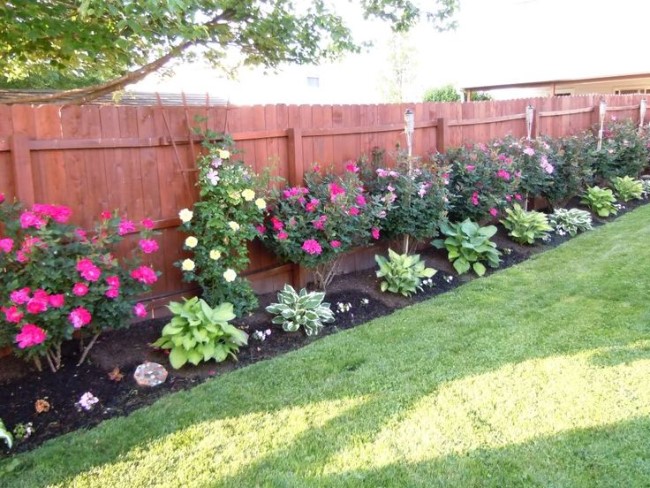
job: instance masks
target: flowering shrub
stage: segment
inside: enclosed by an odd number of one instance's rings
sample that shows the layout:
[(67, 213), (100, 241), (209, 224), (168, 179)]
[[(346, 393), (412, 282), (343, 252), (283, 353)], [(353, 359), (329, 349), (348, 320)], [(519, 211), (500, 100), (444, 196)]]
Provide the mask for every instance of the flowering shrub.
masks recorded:
[(589, 153), (589, 149), (593, 144), (593, 135), (588, 133), (578, 136), (569, 136), (556, 139), (548, 137), (543, 139), (552, 149), (554, 155), (553, 162), (556, 170), (552, 173), (553, 183), (544, 189), (542, 196), (546, 197), (553, 208), (562, 207), (573, 197), (582, 193), (593, 181), (592, 159)]
[[(599, 183), (605, 183), (618, 176), (626, 176), (637, 177), (643, 168), (647, 167), (649, 151), (648, 146), (648, 134), (644, 131), (640, 132), (637, 125), (630, 120), (618, 121), (614, 117), (604, 126), (602, 148), (599, 152), (594, 144), (591, 148), (590, 154), (593, 159), (593, 168)], [(597, 140), (593, 136), (593, 145)]]
[[(0, 240), (0, 307), (3, 326), (0, 330), (0, 345), (10, 345), (18, 355), (34, 360), (40, 370), (40, 358), (44, 356), (53, 372), (61, 366), (61, 344), (77, 331), (82, 340), (87, 336), (93, 337), (85, 347), (79, 363), (83, 362), (88, 352), (102, 331), (127, 326), (129, 317), (147, 315), (145, 305), (132, 303), (137, 295), (149, 290), (151, 285), (156, 282), (158, 275), (150, 266), (142, 263), (142, 257), (158, 250), (158, 244), (152, 237), (153, 222), (147, 218), (138, 224), (104, 211), (92, 235), (67, 223), (71, 215), (70, 209), (64, 206), (35, 204), (29, 209), (23, 209), (21, 204), (0, 204), (0, 216), (5, 233)], [(112, 247), (123, 239), (126, 234), (136, 231), (139, 227), (141, 231), (140, 239), (131, 259), (120, 263), (111, 252)]]
[(287, 187), (277, 193), (269, 210), (269, 217), (266, 221), (266, 235), (265, 242), (274, 253), (285, 260), (302, 265), (314, 272), (316, 286), (323, 290), (334, 276), (337, 260), (344, 253), (357, 246), (364, 245), (380, 237), (379, 219), (385, 214), (385, 209), (377, 196), (371, 197), (364, 189), (358, 175), (359, 167), (351, 162), (343, 176), (328, 174), (322, 175), (316, 171), (311, 171), (305, 174), (305, 186)]
[(382, 229), (384, 236), (390, 239), (409, 235), (414, 241), (424, 241), (436, 236), (440, 225), (446, 218), (448, 198), (447, 185), (450, 179), (445, 167), (434, 164), (423, 164), (410, 170), (406, 161), (400, 161), (395, 168), (386, 168), (375, 159), (371, 165), (363, 165), (362, 178), (365, 186), (370, 194), (380, 199), (387, 208), (386, 218), (382, 221)]
[[(179, 212), (182, 223), (181, 229), (188, 234), (184, 242), (184, 249), (192, 252), (192, 257), (176, 263), (182, 269), (185, 281), (195, 281), (202, 287), (204, 300), (213, 306), (227, 302), (233, 304), (236, 315), (241, 316), (257, 306), (257, 299), (248, 281), (239, 275), (249, 265), (248, 242), (258, 236), (267, 204), (262, 195), (263, 181), (248, 168), (243, 161), (234, 159), (231, 140), (225, 138), (221, 144), (205, 143), (209, 152), (198, 159), (200, 200), (194, 204), (193, 210), (184, 209)], [(210, 134), (206, 140), (214, 140), (214, 134)]]
[(449, 199), (450, 203), (449, 216), (450, 220), (463, 220), (467, 218), (477, 221), (495, 219), (511, 201), (521, 201), (524, 197), (517, 191), (520, 175), (517, 169), (513, 164), (513, 159), (505, 153), (499, 151), (501, 144), (495, 143), (490, 147), (484, 144), (449, 149), (445, 155), (437, 154), (434, 159), (440, 164), (450, 167)]

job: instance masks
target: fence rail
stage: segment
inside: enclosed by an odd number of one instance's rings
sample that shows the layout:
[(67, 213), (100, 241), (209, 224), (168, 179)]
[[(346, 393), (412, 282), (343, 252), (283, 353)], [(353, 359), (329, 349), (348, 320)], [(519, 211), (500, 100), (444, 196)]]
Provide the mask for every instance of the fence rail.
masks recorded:
[[(283, 177), (293, 184), (300, 184), (306, 169), (315, 161), (341, 172), (346, 161), (368, 153), (375, 147), (385, 149), (390, 159), (396, 147), (405, 145), (403, 114), (407, 107), (415, 111), (414, 155), (472, 142), (483, 142), (509, 134), (519, 137), (526, 136), (525, 107), (530, 104), (536, 108), (533, 133), (556, 136), (574, 133), (586, 129), (597, 122), (600, 95), (544, 98), (488, 102), (329, 106), (254, 106), (250, 107), (198, 106), (22, 105), (0, 105), (0, 192), (29, 204), (36, 202), (64, 204), (72, 207), (75, 224), (90, 227), (102, 210), (117, 208), (131, 219), (151, 218), (160, 232), (160, 252), (151, 263), (163, 273), (150, 298), (163, 302), (171, 297), (194, 291), (193, 286), (182, 282), (180, 271), (171, 264), (182, 258), (183, 235), (177, 231), (179, 209), (191, 206), (197, 197), (195, 160), (201, 149), (194, 127), (230, 133), (243, 153), (244, 158), (257, 172), (270, 167), (272, 175)], [(280, 289), (284, 283), (301, 277), (293, 266), (281, 264), (255, 241), (251, 246), (252, 261), (247, 273), (259, 293)], [(615, 112), (617, 117), (638, 119), (641, 95), (605, 96), (609, 112)], [(369, 266), (373, 263), (371, 251), (354, 253), (344, 265), (344, 272)]]

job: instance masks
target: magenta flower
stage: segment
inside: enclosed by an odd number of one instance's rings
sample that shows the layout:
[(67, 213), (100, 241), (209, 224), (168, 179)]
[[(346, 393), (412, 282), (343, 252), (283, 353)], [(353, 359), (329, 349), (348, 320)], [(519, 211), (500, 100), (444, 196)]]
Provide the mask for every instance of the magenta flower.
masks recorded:
[(154, 253), (155, 252), (159, 250), (159, 246), (157, 242), (153, 239), (141, 239), (138, 244), (143, 253), (148, 254)]
[(273, 230), (278, 231), (282, 230), (284, 227), (284, 223), (275, 217), (271, 217), (271, 221), (273, 229)]
[(26, 311), (31, 314), (38, 314), (47, 311), (49, 303), (49, 298), (47, 294), (37, 294), (35, 293), (33, 297), (28, 300), (26, 307)]
[(106, 278), (106, 282), (109, 286), (110, 287), (115, 288), (119, 288), (120, 286), (120, 281), (119, 276), (115, 275), (111, 275), (113, 276), (109, 276)]
[(107, 220), (111, 219), (112, 215), (113, 214), (109, 211), (102, 211), (100, 214), (100, 218), (103, 220)]
[(85, 241), (87, 238), (87, 232), (84, 230), (80, 228), (78, 228), (74, 230), (75, 234), (81, 241)]
[(473, 172), (475, 169), (475, 165), (468, 165), (467, 164), (466, 169), (468, 172)]
[(264, 225), (262, 225), (260, 224), (256, 226), (256, 229), (260, 234), (264, 234), (266, 229), (265, 229)]
[(133, 312), (136, 317), (146, 317), (148, 312), (147, 311), (145, 306), (141, 303), (136, 303), (133, 308)]
[(331, 247), (336, 249), (341, 247), (341, 242), (337, 240), (332, 240), (330, 243), (330, 245)]
[(0, 204), (5, 203), (3, 202), (7, 199), (6, 198), (4, 193), (0, 193)]
[(118, 227), (118, 233), (121, 237), (131, 232), (135, 232), (136, 231), (136, 227), (134, 223), (132, 221), (128, 220), (121, 220)]
[(16, 336), (15, 340), (18, 344), (19, 349), (23, 349), (41, 344), (47, 339), (47, 333), (39, 327), (30, 323), (25, 323), (21, 329), (20, 333)]
[(92, 319), (92, 317), (89, 311), (83, 307), (78, 307), (73, 309), (68, 316), (68, 319), (75, 329), (79, 329), (90, 323)]
[(22, 229), (26, 229), (31, 227), (39, 229), (45, 225), (45, 221), (38, 216), (34, 213), (29, 211), (26, 211), (21, 214), (19, 218), (20, 224)]
[(10, 293), (10, 299), (14, 304), (19, 305), (25, 304), (29, 301), (30, 297), (31, 289), (27, 287), (14, 291)]
[(74, 295), (80, 297), (84, 296), (88, 293), (89, 289), (87, 285), (83, 283), (79, 282), (74, 284), (73, 289), (72, 291)]
[(358, 216), (359, 214), (360, 213), (358, 208), (354, 206), (352, 206), (351, 208), (350, 206), (349, 212), (348, 210), (349, 215), (354, 216)]
[(362, 207), (366, 205), (367, 203), (365, 196), (360, 194), (361, 195), (357, 195), (355, 199), (355, 203), (360, 207)]
[(62, 205), (58, 206), (52, 205), (49, 209), (49, 214), (52, 219), (58, 223), (67, 223), (69, 219), (72, 214), (72, 210), (68, 207)]
[(519, 201), (523, 200), (522, 199), (522, 195), (521, 195), (517, 193), (517, 194), (514, 195), (515, 199)]
[(3, 307), (0, 309), (5, 315), (7, 322), (14, 323), (20, 323), (24, 315), (16, 306), (12, 306), (7, 308)]
[(101, 270), (88, 258), (82, 258), (77, 264), (76, 268), (79, 273), (85, 280), (93, 282), (98, 280), (101, 274)]
[(506, 181), (508, 181), (509, 180), (511, 176), (509, 172), (503, 169), (499, 169), (496, 174), (497, 178), (500, 178)]
[(330, 199), (333, 203), (339, 195), (345, 195), (346, 192), (344, 188), (335, 183), (330, 183), (329, 186)]
[(474, 206), (478, 206), (479, 204), (479, 196), (478, 192), (474, 191), (471, 198), (471, 201)]
[(119, 295), (119, 288), (110, 288), (105, 292), (105, 296), (112, 299), (117, 298)]
[(152, 268), (143, 265), (131, 271), (131, 277), (136, 280), (144, 284), (150, 285), (156, 282), (158, 278), (155, 272)]
[(65, 295), (63, 294), (54, 294), (49, 296), (49, 305), (54, 308), (60, 308), (64, 306), (65, 302)]
[(149, 218), (146, 218), (141, 221), (141, 223), (142, 227), (146, 229), (151, 230), (154, 228), (154, 224), (153, 220)]
[(494, 217), (496, 217), (498, 214), (499, 213), (497, 209), (495, 208), (490, 208), (489, 213)]
[(21, 250), (20, 250), (16, 252), (16, 260), (21, 263), (25, 263), (29, 261), (29, 259), (26, 254), (26, 253)]
[(0, 239), (0, 250), (6, 253), (12, 252), (11, 251), (13, 247), (14, 243), (14, 242), (11, 238), (2, 238), (4, 239)]
[(535, 154), (535, 150), (531, 147), (528, 147), (523, 150), (523, 153), (529, 156), (533, 156)]
[(305, 209), (308, 212), (312, 212), (316, 210), (318, 205), (319, 205), (320, 201), (317, 199), (312, 198), (306, 206)]
[(311, 222), (314, 228), (320, 230), (324, 230), (324, 225), (327, 221), (327, 217), (326, 215), (322, 215), (317, 219)]
[(302, 248), (305, 252), (311, 255), (319, 255), (322, 253), (322, 249), (320, 245), (317, 240), (313, 239), (308, 239), (310, 240), (307, 240), (303, 243)]
[(380, 231), (377, 227), (373, 227), (371, 230), (371, 234), (373, 238), (373, 239), (378, 240), (380, 236)]
[(345, 168), (347, 172), (355, 173), (359, 172), (359, 167), (353, 162), (349, 162), (351, 163), (346, 164)]
[(278, 240), (285, 240), (288, 238), (288, 234), (284, 231), (280, 231), (276, 236)]

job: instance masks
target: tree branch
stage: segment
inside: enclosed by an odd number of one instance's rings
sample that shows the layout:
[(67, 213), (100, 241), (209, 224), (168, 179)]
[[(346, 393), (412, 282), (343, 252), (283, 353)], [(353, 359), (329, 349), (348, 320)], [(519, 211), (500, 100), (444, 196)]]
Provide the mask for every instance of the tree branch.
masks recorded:
[(129, 72), (122, 76), (104, 83), (93, 85), (86, 87), (60, 91), (55, 93), (31, 95), (14, 97), (0, 97), (0, 103), (9, 104), (47, 103), (64, 101), (81, 104), (95, 99), (105, 94), (113, 92), (121, 89), (125, 86), (138, 81), (161, 68), (165, 64), (169, 61), (178, 56), (184, 51), (196, 43), (194, 41), (187, 41), (171, 49), (167, 54), (133, 71)]

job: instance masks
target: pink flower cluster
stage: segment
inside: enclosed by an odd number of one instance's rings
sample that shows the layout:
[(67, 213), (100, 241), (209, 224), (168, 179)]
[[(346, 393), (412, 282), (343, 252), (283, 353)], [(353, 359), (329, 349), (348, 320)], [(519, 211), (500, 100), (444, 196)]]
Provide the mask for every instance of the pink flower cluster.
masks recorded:
[(540, 166), (546, 173), (551, 174), (552, 174), (554, 170), (554, 166), (550, 163), (548, 161), (546, 157), (544, 156), (543, 155), (540, 161)]
[(337, 184), (335, 183), (331, 183), (327, 186), (329, 187), (330, 201), (332, 202), (336, 201), (337, 197), (340, 195), (345, 195), (346, 193), (345, 189)]
[(83, 258), (77, 262), (76, 269), (79, 273), (81, 277), (88, 281), (93, 282), (97, 281), (101, 275), (101, 269), (97, 266), (91, 260), (87, 258)]
[(158, 278), (155, 271), (151, 267), (143, 265), (131, 271), (130, 276), (141, 283), (148, 285), (154, 284)]
[(502, 180), (509, 181), (511, 177), (511, 175), (508, 171), (503, 169), (499, 169), (496, 174), (497, 178), (504, 179)]
[(47, 333), (42, 328), (30, 323), (25, 323), (20, 332), (15, 339), (20, 349), (23, 349), (41, 344), (47, 339)]
[(303, 251), (311, 255), (320, 255), (322, 252), (322, 248), (318, 241), (314, 239), (309, 239), (304, 241), (301, 247)]
[(382, 178), (391, 177), (398, 177), (399, 173), (393, 170), (388, 170), (380, 168), (376, 170), (377, 175)]
[(316, 220), (312, 221), (312, 224), (315, 229), (320, 230), (324, 230), (324, 225), (327, 221), (328, 217), (325, 215), (320, 215)]
[(72, 213), (71, 209), (69, 207), (60, 205), (40, 204), (37, 203), (32, 206), (31, 210), (27, 210), (21, 213), (19, 220), (22, 229), (33, 228), (40, 229), (46, 225), (48, 218), (53, 220), (58, 223), (66, 223), (69, 219)]
[(302, 197), (310, 192), (309, 191), (308, 189), (303, 187), (292, 187), (285, 190), (283, 191), (283, 195), (285, 199), (287, 199), (295, 197)]
[(68, 316), (68, 321), (72, 324), (75, 329), (79, 329), (89, 324), (92, 320), (92, 316), (90, 312), (86, 308), (82, 307), (77, 307), (72, 310)]

